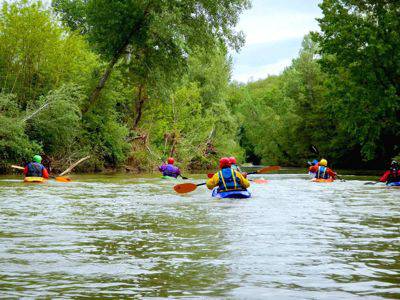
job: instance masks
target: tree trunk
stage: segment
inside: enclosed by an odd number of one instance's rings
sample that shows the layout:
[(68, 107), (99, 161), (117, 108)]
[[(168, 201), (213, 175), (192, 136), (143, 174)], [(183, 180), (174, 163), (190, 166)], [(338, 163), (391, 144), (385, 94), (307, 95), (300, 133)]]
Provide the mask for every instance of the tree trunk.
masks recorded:
[(93, 108), (97, 101), (99, 97), (101, 92), (110, 76), (113, 69), (115, 65), (121, 57), (126, 50), (129, 45), (132, 38), (142, 27), (148, 17), (149, 13), (148, 6), (145, 11), (143, 16), (133, 28), (131, 32), (122, 45), (116, 52), (112, 58), (103, 74), (95, 88), (91, 94), (89, 101), (88, 106), (82, 110), (84, 114), (89, 111)]
[(136, 130), (138, 126), (142, 116), (143, 107), (145, 102), (148, 98), (146, 88), (144, 84), (140, 84), (136, 103), (135, 107), (136, 115), (135, 120), (134, 118), (133, 130)]

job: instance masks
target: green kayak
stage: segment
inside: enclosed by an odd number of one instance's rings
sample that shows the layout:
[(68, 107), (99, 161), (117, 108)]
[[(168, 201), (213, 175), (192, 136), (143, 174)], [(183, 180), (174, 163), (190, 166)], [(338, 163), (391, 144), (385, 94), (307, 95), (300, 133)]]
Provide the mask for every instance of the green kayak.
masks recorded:
[(174, 177), (168, 176), (163, 176), (160, 178), (167, 180), (176, 181), (180, 179)]

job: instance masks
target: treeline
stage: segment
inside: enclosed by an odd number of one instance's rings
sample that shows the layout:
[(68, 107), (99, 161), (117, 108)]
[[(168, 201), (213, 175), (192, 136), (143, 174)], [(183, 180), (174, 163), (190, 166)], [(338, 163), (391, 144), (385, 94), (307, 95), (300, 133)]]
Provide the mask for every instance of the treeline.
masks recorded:
[(327, 157), (335, 167), (360, 168), (382, 168), (400, 153), (400, 3), (396, 1), (375, 1), (371, 0), (349, 1), (325, 0), (320, 6), (323, 11), (323, 17), (319, 20), (321, 31), (305, 38), (298, 58), (279, 76), (272, 76), (263, 80), (233, 87), (232, 96), (236, 101), (243, 99), (235, 110), (243, 125), (240, 133), (241, 143), (250, 159), (263, 162), (293, 165), (304, 165), (305, 161), (315, 157)]
[(7, 172), (9, 165), (28, 161), (36, 153), (43, 154), (45, 164), (57, 170), (90, 153), (91, 159), (80, 168), (85, 171), (124, 168), (136, 171), (150, 171), (165, 157), (174, 156), (181, 166), (191, 169), (214, 167), (217, 159), (224, 155), (235, 155), (242, 162), (303, 166), (307, 160), (324, 156), (336, 167), (363, 168), (379, 168), (400, 153), (400, 23), (398, 2), (365, 0), (353, 1), (324, 0), (321, 6), (324, 16), (319, 20), (321, 31), (305, 37), (300, 54), (282, 74), (246, 84), (230, 83), (231, 64), (227, 49), (239, 49), (244, 43), (244, 37), (234, 29), (241, 11), (249, 7), (249, 0), (142, 0), (138, 1), (96, 0), (53, 0), (51, 7), (45, 7), (38, 1), (21, 0), (3, 4), (0, 13), (0, 172)]
[(41, 2), (21, 0), (3, 4), (0, 15), (0, 170), (5, 173), (9, 164), (29, 161), (34, 153), (43, 154), (45, 164), (55, 169), (61, 169), (76, 159), (90, 154), (92, 158), (81, 167), (86, 171), (98, 171), (110, 168), (124, 167), (136, 171), (150, 170), (168, 156), (174, 156), (184, 166), (191, 168), (204, 168), (214, 163), (220, 153), (228, 152), (241, 157), (243, 152), (237, 141), (238, 126), (226, 102), (231, 68), (227, 53), (228, 48), (239, 49), (244, 41), (242, 34), (234, 29), (240, 13), (250, 5), (247, 0), (120, 1), (102, 0), (81, 1), (54, 0), (51, 7), (44, 7)]

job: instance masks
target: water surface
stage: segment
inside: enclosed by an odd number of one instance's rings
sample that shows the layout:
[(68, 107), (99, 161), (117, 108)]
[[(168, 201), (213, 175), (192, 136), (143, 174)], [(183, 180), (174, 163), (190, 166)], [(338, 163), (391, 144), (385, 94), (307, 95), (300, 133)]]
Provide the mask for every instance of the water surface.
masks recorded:
[(175, 194), (172, 187), (175, 183), (150, 177), (110, 176), (75, 176), (73, 183), (60, 183), (51, 180), (45, 184), (24, 184), (15, 178), (0, 177), (0, 298), (45, 297), (137, 298), (144, 297), (259, 299), (299, 299), (400, 298), (400, 189), (376, 185), (365, 185), (363, 180), (350, 180), (328, 184), (311, 183), (306, 176), (295, 174), (267, 175), (269, 184), (254, 184), (251, 188), (254, 197), (247, 200), (217, 200), (212, 198), (204, 186), (184, 196)]

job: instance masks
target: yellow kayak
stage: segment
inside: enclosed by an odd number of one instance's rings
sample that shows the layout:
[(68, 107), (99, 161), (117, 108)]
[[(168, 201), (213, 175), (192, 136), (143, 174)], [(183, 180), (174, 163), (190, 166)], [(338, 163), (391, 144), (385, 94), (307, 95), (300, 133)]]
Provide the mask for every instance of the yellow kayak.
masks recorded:
[(312, 179), (312, 182), (317, 182), (321, 183), (332, 182), (334, 181), (333, 178), (325, 179), (319, 179), (316, 178)]
[(24, 180), (24, 182), (29, 183), (42, 183), (46, 181), (46, 179), (42, 177), (25, 177)]

